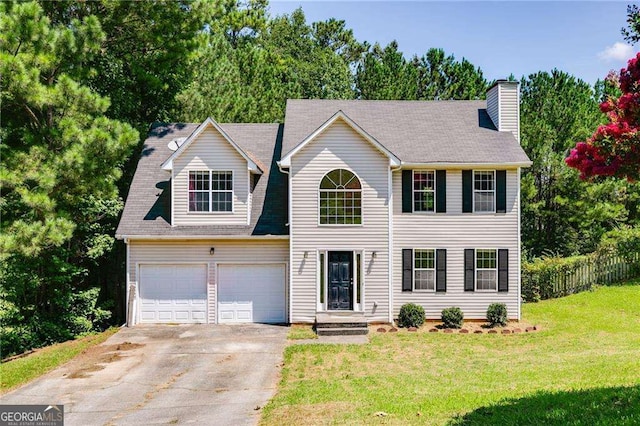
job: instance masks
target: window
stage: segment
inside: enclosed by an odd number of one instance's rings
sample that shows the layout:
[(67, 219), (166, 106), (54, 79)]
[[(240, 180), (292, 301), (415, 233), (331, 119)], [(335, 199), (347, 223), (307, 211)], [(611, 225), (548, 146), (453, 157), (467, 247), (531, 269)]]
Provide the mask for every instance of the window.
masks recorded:
[(435, 171), (413, 171), (413, 212), (435, 212)]
[(474, 212), (495, 212), (495, 171), (474, 171)]
[(476, 290), (497, 290), (497, 255), (496, 250), (478, 249), (476, 252)]
[(337, 225), (360, 225), (362, 222), (361, 195), (361, 185), (359, 179), (352, 172), (342, 169), (336, 169), (326, 174), (320, 184), (320, 191), (319, 214), (320, 224)]
[(233, 175), (231, 171), (189, 171), (189, 212), (231, 212), (233, 209)]
[(435, 291), (435, 250), (415, 249), (414, 252), (414, 290), (428, 290)]

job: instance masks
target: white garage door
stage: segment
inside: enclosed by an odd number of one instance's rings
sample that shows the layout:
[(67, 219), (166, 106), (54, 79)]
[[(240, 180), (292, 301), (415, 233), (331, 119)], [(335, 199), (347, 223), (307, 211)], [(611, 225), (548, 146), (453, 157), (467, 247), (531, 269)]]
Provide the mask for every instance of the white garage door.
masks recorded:
[(178, 323), (206, 323), (207, 293), (206, 289), (207, 277), (207, 265), (139, 265), (140, 278), (139, 299), (140, 322), (149, 323), (173, 322)]
[(285, 264), (271, 264), (267, 265), (218, 265), (218, 284), (217, 288), (218, 304), (218, 323), (245, 323), (249, 322), (264, 323), (282, 323), (286, 321), (285, 304)]

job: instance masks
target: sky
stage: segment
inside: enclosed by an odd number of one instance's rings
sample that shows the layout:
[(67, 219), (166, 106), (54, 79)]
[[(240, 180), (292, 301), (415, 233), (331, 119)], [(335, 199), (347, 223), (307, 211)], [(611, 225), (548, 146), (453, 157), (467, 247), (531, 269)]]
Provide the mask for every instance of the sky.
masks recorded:
[(543, 2), (505, 1), (488, 2), (480, 1), (463, 2), (401, 1), (346, 1), (342, 2), (293, 0), (289, 1), (270, 1), (270, 11), (273, 16), (289, 13), (301, 6), (309, 23), (334, 18), (344, 20), (359, 41), (377, 42), (384, 46), (395, 39), (405, 57), (422, 56), (430, 47), (443, 48), (446, 54), (452, 54), (459, 60), (465, 58), (481, 69), (488, 80), (505, 78), (512, 74), (517, 78), (541, 71), (550, 71), (555, 68), (567, 72), (592, 84), (605, 77), (611, 69), (619, 71), (633, 55), (640, 50), (640, 45), (630, 46), (623, 39), (620, 30), (626, 23), (627, 2), (614, 1), (600, 2), (570, 1)]

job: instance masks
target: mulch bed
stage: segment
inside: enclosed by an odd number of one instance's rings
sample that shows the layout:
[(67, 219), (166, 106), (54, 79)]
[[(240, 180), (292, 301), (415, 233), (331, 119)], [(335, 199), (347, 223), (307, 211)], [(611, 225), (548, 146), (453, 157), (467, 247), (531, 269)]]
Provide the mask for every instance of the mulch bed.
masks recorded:
[(461, 329), (454, 329), (444, 328), (441, 322), (432, 321), (428, 321), (418, 328), (413, 327), (405, 328), (398, 328), (394, 325), (374, 325), (370, 326), (370, 331), (374, 331), (379, 333), (396, 332), (434, 333), (457, 334), (497, 334), (506, 335), (528, 333), (540, 331), (540, 326), (521, 322), (511, 321), (504, 327), (497, 327), (491, 328), (488, 324), (480, 322), (465, 322)]

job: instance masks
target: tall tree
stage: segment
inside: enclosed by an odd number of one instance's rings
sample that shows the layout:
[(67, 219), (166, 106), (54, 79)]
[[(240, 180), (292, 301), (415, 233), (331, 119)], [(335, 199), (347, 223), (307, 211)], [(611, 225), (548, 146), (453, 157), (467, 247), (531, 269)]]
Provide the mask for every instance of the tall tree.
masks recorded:
[(365, 54), (356, 72), (356, 90), (358, 99), (381, 100), (387, 99), (414, 100), (418, 99), (418, 70), (411, 62), (406, 60), (402, 53), (398, 49), (397, 41), (393, 41), (383, 49), (377, 42), (370, 51)]
[(408, 61), (398, 49), (398, 44), (394, 41), (383, 49), (377, 44), (368, 52), (364, 56), (356, 71), (356, 90), (359, 97), (363, 99), (443, 100), (464, 99), (483, 99), (488, 86), (480, 68), (476, 68), (464, 58), (458, 62), (453, 55), (446, 55), (443, 49), (430, 48), (421, 58), (415, 56)]
[(581, 178), (587, 179), (599, 176), (613, 176), (634, 181), (640, 180), (640, 52), (636, 57), (629, 60), (627, 68), (621, 70), (619, 77), (619, 86), (622, 93), (617, 99), (611, 96), (600, 105), (601, 111), (607, 115), (609, 123), (599, 126), (592, 136), (582, 142), (578, 142), (566, 160), (567, 165), (580, 171)]
[(89, 1), (62, 0), (54, 2), (40, 1), (41, 5), (52, 24), (70, 26), (74, 20), (94, 16), (100, 23), (105, 35), (100, 42), (100, 48), (87, 64), (91, 73), (83, 78), (87, 85), (103, 96), (109, 96), (111, 103), (106, 113), (109, 117), (129, 122), (141, 132), (146, 132), (150, 123), (170, 119), (175, 105), (175, 95), (191, 80), (194, 70), (186, 66), (191, 52), (196, 46), (196, 37), (203, 30), (205, 22), (221, 15), (224, 5), (220, 2), (215, 3), (186, 0), (164, 1), (160, 4), (146, 1), (138, 2), (105, 0)]
[(579, 180), (576, 173), (563, 166), (564, 157), (576, 138), (584, 137), (601, 119), (594, 90), (586, 83), (561, 71), (554, 70), (550, 73), (539, 72), (521, 80), (521, 126), (523, 147), (533, 162), (532, 167), (524, 170), (522, 178), (522, 235), (524, 247), (530, 254), (535, 256), (550, 252), (564, 256), (593, 250), (604, 232), (631, 220), (630, 211), (638, 193), (637, 186), (624, 184), (604, 183), (590, 187)]
[(282, 121), (287, 98), (353, 98), (350, 67), (358, 56), (366, 47), (355, 40), (351, 31), (345, 28), (343, 21), (330, 20), (309, 25), (302, 10), (298, 9), (290, 15), (284, 15), (268, 20), (265, 25), (250, 29), (245, 28), (246, 35), (240, 44), (229, 37), (229, 25), (223, 17), (210, 26), (210, 31), (201, 37), (199, 47), (191, 59), (189, 68), (201, 70), (177, 97), (178, 105), (176, 109), (178, 117), (187, 121), (199, 121), (210, 115), (219, 121), (262, 122)]
[(105, 314), (95, 308), (97, 292), (84, 280), (89, 265), (109, 250), (113, 244), (113, 229), (105, 229), (104, 221), (117, 215), (121, 207), (116, 184), (121, 174), (121, 168), (139, 135), (131, 126), (105, 117), (110, 101), (80, 82), (92, 73), (89, 65), (98, 55), (105, 36), (97, 19), (92, 16), (72, 19), (69, 25), (54, 24), (46, 17), (38, 3), (0, 3), (0, 73), (3, 77), (1, 92), (2, 137), (0, 175), (1, 195), (0, 274), (2, 298), (2, 327), (0, 336), (3, 352), (20, 350), (29, 345), (45, 343), (90, 330)]
[(488, 85), (479, 67), (477, 68), (464, 58), (458, 63), (453, 55), (447, 56), (443, 49), (430, 48), (422, 58), (414, 57), (413, 62), (419, 73), (419, 99), (432, 100), (436, 99), (447, 100), (484, 99)]

